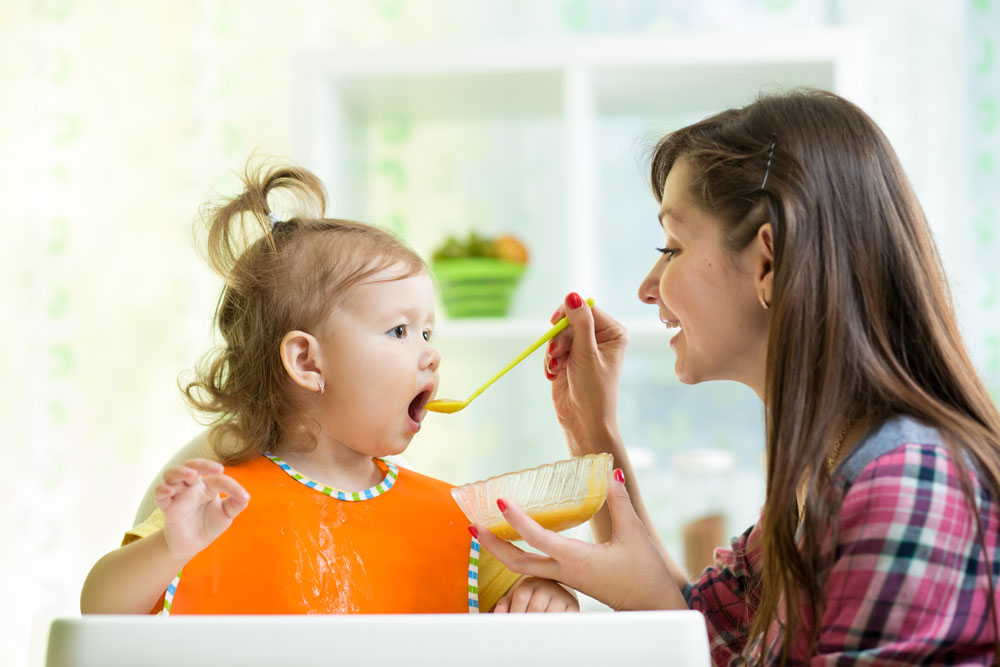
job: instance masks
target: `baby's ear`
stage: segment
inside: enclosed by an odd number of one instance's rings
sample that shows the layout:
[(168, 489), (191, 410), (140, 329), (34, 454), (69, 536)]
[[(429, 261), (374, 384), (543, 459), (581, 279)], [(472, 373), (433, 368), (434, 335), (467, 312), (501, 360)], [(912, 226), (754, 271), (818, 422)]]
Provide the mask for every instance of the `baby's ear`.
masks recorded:
[(322, 369), (322, 361), (320, 349), (317, 339), (310, 334), (297, 330), (289, 331), (283, 338), (280, 347), (280, 352), (283, 365), (287, 373), (296, 384), (312, 392), (322, 393), (324, 385)]

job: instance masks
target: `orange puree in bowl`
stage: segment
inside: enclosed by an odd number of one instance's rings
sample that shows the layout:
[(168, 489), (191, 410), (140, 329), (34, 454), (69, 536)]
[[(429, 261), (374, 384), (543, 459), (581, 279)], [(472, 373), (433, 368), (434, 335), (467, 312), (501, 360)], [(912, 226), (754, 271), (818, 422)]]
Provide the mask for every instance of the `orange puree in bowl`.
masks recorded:
[[(545, 528), (558, 532), (578, 525), (590, 519), (600, 508), (604, 501), (604, 496), (590, 496), (570, 505), (558, 507), (542, 507), (525, 511), (528, 515)], [(515, 529), (506, 521), (502, 519), (489, 525), (488, 529), (499, 538), (509, 541), (522, 539)]]

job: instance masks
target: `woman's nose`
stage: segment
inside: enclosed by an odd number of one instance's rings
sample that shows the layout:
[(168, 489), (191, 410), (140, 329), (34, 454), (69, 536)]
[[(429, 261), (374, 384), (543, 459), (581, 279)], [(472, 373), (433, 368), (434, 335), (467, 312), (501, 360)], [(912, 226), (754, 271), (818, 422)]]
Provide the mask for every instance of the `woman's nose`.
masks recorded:
[(657, 304), (659, 301), (659, 285), (662, 269), (658, 260), (647, 275), (640, 284), (638, 292), (638, 297), (641, 302), (648, 304)]

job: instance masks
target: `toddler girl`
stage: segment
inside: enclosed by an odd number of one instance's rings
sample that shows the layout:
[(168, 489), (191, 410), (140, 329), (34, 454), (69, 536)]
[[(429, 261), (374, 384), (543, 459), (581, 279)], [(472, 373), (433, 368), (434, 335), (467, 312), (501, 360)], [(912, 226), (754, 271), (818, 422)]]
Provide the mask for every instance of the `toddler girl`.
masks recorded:
[(398, 467), (382, 457), (401, 454), (421, 427), (426, 405), (437, 389), (440, 355), (429, 342), (434, 326), (434, 289), (423, 260), (386, 231), (360, 223), (302, 215), (283, 219), (269, 208), (269, 194), (291, 196), (297, 210), (323, 212), (326, 203), (320, 181), (305, 169), (279, 166), (246, 170), (244, 193), (218, 207), (209, 219), (207, 258), (225, 280), (215, 318), (225, 344), (208, 354), (184, 393), (194, 408), (214, 416), (211, 443), (220, 462), (199, 458), (167, 470), (155, 493), (159, 511), (134, 532), (145, 537), (104, 556), (90, 572), (80, 600), (83, 613), (195, 613), (222, 614), (478, 612), (480, 586), (494, 590), (489, 606), (504, 610), (556, 611), (579, 608), (574, 596), (553, 581), (518, 576), (493, 564), (489, 581), (480, 582), (480, 548), (444, 482)]

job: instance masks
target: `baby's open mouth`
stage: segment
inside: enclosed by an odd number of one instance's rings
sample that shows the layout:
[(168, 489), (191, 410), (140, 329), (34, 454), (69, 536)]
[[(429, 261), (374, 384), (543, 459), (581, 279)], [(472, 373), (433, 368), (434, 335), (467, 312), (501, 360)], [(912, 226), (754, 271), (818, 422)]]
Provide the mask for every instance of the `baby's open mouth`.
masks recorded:
[(424, 407), (431, 397), (431, 390), (428, 389), (420, 392), (410, 403), (408, 407), (408, 414), (411, 420), (419, 424), (426, 413)]

